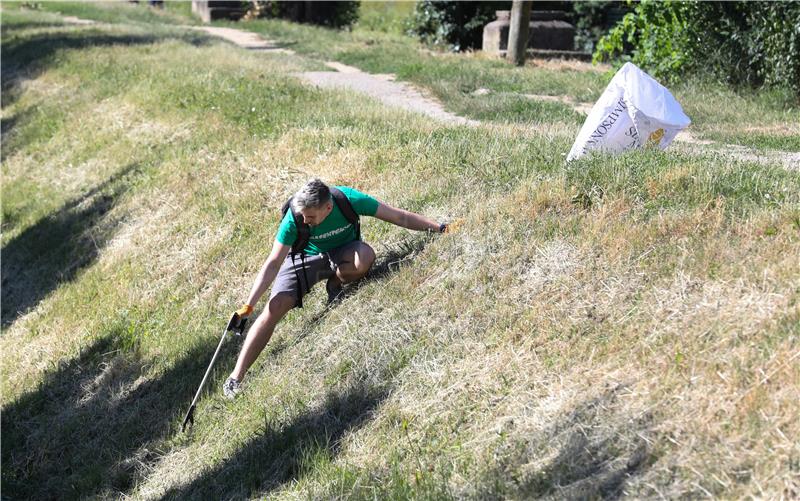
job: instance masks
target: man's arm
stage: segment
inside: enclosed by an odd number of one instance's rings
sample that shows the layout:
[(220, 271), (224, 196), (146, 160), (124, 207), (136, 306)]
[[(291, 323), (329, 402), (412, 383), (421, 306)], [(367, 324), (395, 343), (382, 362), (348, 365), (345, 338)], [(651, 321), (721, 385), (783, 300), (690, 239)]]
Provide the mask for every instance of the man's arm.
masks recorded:
[(290, 251), (291, 247), (281, 243), (277, 240), (275, 240), (270, 254), (266, 260), (255, 280), (248, 299), (246, 305), (251, 307), (250, 312), (252, 309), (275, 279), (280, 267)]
[(439, 223), (418, 214), (405, 210), (392, 207), (381, 202), (380, 201), (376, 212), (375, 217), (382, 220), (408, 229), (421, 231), (428, 230), (436, 232), (442, 231)]

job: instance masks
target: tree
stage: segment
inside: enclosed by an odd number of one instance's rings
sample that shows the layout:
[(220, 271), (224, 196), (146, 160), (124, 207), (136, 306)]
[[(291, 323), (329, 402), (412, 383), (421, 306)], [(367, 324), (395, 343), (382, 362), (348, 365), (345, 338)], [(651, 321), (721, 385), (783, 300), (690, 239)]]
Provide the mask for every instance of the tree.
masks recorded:
[(524, 65), (529, 36), (529, 25), (532, 6), (532, 1), (528, 0), (514, 0), (512, 4), (511, 16), (509, 30), (509, 36), (507, 58), (518, 66)]

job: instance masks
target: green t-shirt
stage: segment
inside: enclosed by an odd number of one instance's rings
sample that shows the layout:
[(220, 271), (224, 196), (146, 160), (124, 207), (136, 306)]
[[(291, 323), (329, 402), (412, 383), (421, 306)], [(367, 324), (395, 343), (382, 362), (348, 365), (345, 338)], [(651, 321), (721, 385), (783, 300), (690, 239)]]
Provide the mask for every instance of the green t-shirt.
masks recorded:
[[(356, 227), (349, 222), (333, 200), (333, 210), (319, 225), (310, 227), (310, 234), (309, 243), (305, 250), (306, 255), (314, 255), (324, 253), (356, 240)], [(369, 216), (374, 216), (378, 208), (379, 202), (372, 197), (352, 188), (341, 186), (336, 186), (343, 192), (350, 202), (354, 210), (358, 215)], [(297, 240), (298, 235), (292, 212), (288, 210), (279, 227), (276, 238), (282, 244), (290, 246)]]

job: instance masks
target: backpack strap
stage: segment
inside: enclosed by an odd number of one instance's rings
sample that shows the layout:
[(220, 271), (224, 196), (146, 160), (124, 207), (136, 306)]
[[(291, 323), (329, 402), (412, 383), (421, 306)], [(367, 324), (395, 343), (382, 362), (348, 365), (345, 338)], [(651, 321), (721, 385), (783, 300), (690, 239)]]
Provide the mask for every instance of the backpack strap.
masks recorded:
[(282, 208), (282, 216), (286, 215), (287, 211), (291, 211), (297, 232), (297, 238), (295, 242), (292, 246), (292, 253), (294, 254), (301, 253), (309, 243), (310, 237), (310, 226), (304, 222), (302, 216), (295, 212), (291, 205), (292, 198), (290, 197), (284, 204)]
[(355, 226), (356, 232), (356, 239), (361, 240), (360, 220), (351, 203), (345, 194), (339, 189), (334, 187), (330, 187), (330, 191), (333, 199), (339, 209), (348, 221)]
[[(303, 308), (303, 283), (301, 279), (301, 275), (298, 269), (295, 261), (295, 257), (296, 253), (292, 252), (291, 255), (292, 264), (294, 269), (298, 285), (297, 296), (297, 307)], [(305, 253), (300, 251), (299, 256), (300, 254), (301, 267), (303, 271), (303, 276), (306, 282), (305, 289), (307, 293), (310, 289), (308, 282), (308, 279), (306, 271), (305, 258)]]
[(301, 267), (303, 271), (302, 275), (305, 279), (306, 287), (305, 285), (306, 293), (309, 289), (309, 281), (306, 273), (305, 264), (305, 255), (304, 248), (308, 245), (310, 238), (310, 226), (305, 223), (302, 217), (294, 211), (291, 204), (292, 198), (289, 198), (284, 204), (282, 208), (282, 217), (286, 215), (287, 211), (291, 211), (297, 232), (297, 238), (292, 246), (290, 254), (298, 285), (297, 298), (297, 306), (303, 309), (303, 283), (295, 261), (296, 255), (300, 256)]

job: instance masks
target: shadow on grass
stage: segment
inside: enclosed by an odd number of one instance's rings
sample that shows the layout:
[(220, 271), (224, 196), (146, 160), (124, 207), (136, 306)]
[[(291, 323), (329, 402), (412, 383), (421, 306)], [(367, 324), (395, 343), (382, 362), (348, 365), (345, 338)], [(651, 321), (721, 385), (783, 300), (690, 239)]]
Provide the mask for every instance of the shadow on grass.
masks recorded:
[(18, 113), (12, 116), (4, 117), (0, 118), (0, 161), (5, 163), (7, 158), (13, 154), (17, 149), (14, 144), (14, 140), (10, 141), (9, 134), (17, 125), (20, 121), (22, 117), (20, 113)]
[(72, 281), (80, 271), (90, 265), (97, 257), (100, 250), (112, 236), (117, 223), (108, 221), (105, 217), (128, 187), (126, 177), (138, 171), (138, 165), (131, 164), (79, 197), (67, 203), (54, 213), (45, 217), (10, 241), (2, 249), (2, 263), (0, 267), (2, 279), (2, 309), (1, 319), (2, 327), (10, 324), (28, 309), (37, 305), (44, 297), (63, 283)]
[[(149, 364), (138, 355), (130, 341), (139, 335), (134, 325), (124, 320), (115, 320), (103, 334), (71, 361), (63, 362), (44, 376), (39, 386), (2, 408), (2, 482), (4, 499), (74, 499), (119, 498), (119, 493), (130, 491), (144, 472), (143, 465), (157, 461), (158, 455), (152, 444), (160, 442), (178, 430), (177, 419), (186, 409), (206, 368), (217, 341), (212, 335), (191, 348), (181, 360), (153, 378), (145, 379)], [(226, 349), (220, 354), (221, 362), (231, 363), (235, 350)], [(207, 388), (219, 389), (217, 376)]]
[(49, 28), (58, 28), (66, 26), (67, 22), (56, 20), (51, 21), (30, 21), (7, 23), (3, 23), (2, 28), (2, 37), (14, 33), (29, 30)]
[[(13, 116), (0, 118), (0, 135), (4, 136), (13, 129), (16, 124), (19, 120), (19, 115), (15, 115)], [(5, 137), (3, 137), (4, 141), (5, 144)]]
[(255, 52), (261, 52), (268, 53), (288, 49), (293, 46), (297, 45), (298, 42), (293, 42), (273, 42), (264, 47), (245, 47), (247, 50)]
[(202, 474), (190, 484), (168, 491), (162, 499), (237, 499), (260, 498), (288, 483), (293, 482), (312, 472), (320, 457), (333, 458), (339, 453), (341, 440), (349, 433), (358, 429), (368, 421), (388, 394), (386, 389), (370, 387), (363, 383), (358, 383), (339, 393), (330, 393), (319, 407), (310, 410), (298, 416), (288, 423), (268, 428), (219, 466)]
[(18, 86), (23, 79), (34, 79), (51, 65), (57, 63), (56, 55), (59, 51), (84, 49), (93, 47), (123, 45), (127, 46), (152, 44), (169, 40), (179, 40), (197, 46), (208, 45), (211, 41), (210, 36), (197, 32), (189, 32), (183, 35), (160, 35), (108, 34), (93, 28), (74, 32), (57, 32), (46, 34), (41, 34), (5, 41), (0, 48), (2, 60), (2, 72), (1, 77), (4, 106), (12, 105), (19, 97)]
[[(376, 251), (376, 260), (369, 272), (365, 277), (353, 283), (345, 285), (341, 297), (342, 300), (354, 295), (363, 287), (372, 282), (379, 281), (398, 271), (405, 266), (410, 265), (414, 259), (425, 247), (433, 238), (429, 235), (406, 240), (388, 245), (383, 245), (381, 250)], [(338, 301), (331, 305), (336, 306)]]
[[(45, 107), (35, 105), (31, 105), (7, 117), (0, 119), (2, 126), (0, 146), (0, 160), (4, 163), (16, 153), (28, 147), (31, 152), (35, 147), (30, 147), (33, 142), (44, 143), (53, 137), (60, 131), (63, 120), (61, 111), (53, 113), (50, 106)], [(6, 226), (5, 220), (2, 225)]]
[(419, 254), (434, 237), (426, 235), (426, 236), (401, 241), (397, 243), (386, 245), (379, 251), (376, 261), (367, 276), (350, 287), (354, 293), (359, 288), (368, 282), (380, 280), (398, 271), (403, 267), (412, 263), (414, 258)]
[(642, 440), (634, 448), (619, 455), (610, 439), (597, 441), (578, 431), (574, 431), (570, 434), (555, 458), (533, 479), (522, 487), (526, 495), (537, 496), (551, 494), (570, 499), (617, 499), (622, 497), (624, 485), (628, 479), (643, 472), (649, 461), (648, 449)]
[[(624, 386), (619, 385), (592, 399), (582, 403), (558, 420), (554, 426), (529, 439), (503, 444), (497, 454), (500, 458), (498, 467), (487, 473), (486, 490), (479, 495), (485, 499), (517, 498), (532, 499), (551, 497), (558, 499), (617, 499), (625, 495), (624, 488), (629, 479), (645, 472), (656, 460), (644, 437), (652, 425), (652, 417), (646, 414), (633, 418), (624, 411), (625, 404), (616, 398)], [(533, 472), (526, 471), (526, 465), (544, 463)], [(557, 452), (554, 456), (547, 451), (555, 448)], [(552, 457), (545, 462), (541, 457)]]

